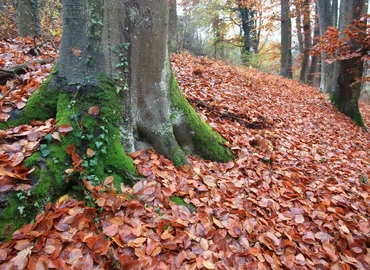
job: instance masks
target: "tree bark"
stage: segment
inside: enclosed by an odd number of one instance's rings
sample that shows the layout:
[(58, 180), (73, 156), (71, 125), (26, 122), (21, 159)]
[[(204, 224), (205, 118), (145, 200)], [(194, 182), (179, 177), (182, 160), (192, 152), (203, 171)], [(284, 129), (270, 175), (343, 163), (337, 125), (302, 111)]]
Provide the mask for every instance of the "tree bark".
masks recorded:
[[(328, 56), (325, 52), (321, 52), (321, 72), (320, 91), (329, 94), (333, 93), (334, 88), (336, 74), (335, 76), (335, 66), (332, 62), (331, 64), (325, 62), (328, 60)], [(319, 22), (320, 36), (323, 36), (327, 30), (329, 26), (332, 26), (332, 11), (331, 0), (317, 0), (317, 5), (319, 17)]]
[(178, 25), (177, 8), (177, 4), (176, 0), (168, 0), (170, 1), (169, 18), (169, 51), (172, 52), (176, 52), (178, 49)]
[(281, 50), (280, 71), (280, 75), (281, 75), (288, 78), (292, 78), (292, 62), (291, 39), (291, 23), (289, 7), (289, 0), (281, 0)]
[[(63, 138), (61, 144), (50, 143), (50, 156), (44, 158), (38, 153), (33, 154), (27, 161), (28, 165), (35, 166), (35, 189), (27, 199), (22, 201), (12, 194), (9, 200), (13, 204), (7, 206), (0, 217), (0, 232), (3, 237), (7, 236), (13, 229), (30, 220), (45, 203), (56, 198), (65, 192), (66, 185), (64, 181), (66, 169), (73, 168), (68, 177), (70, 185), (81, 183), (81, 177), (99, 185), (108, 175), (113, 175), (115, 186), (119, 189), (121, 183), (133, 185), (135, 170), (132, 160), (124, 154), (151, 147), (173, 161), (177, 167), (187, 163), (186, 154), (194, 154), (204, 158), (222, 162), (226, 162), (234, 157), (230, 150), (224, 144), (225, 140), (200, 118), (181, 93), (171, 69), (168, 54), (168, 21), (169, 11), (168, 0), (113, 0), (109, 1), (91, 0), (63, 0), (63, 33), (58, 64), (46, 82), (32, 95), (20, 116), (7, 125), (16, 125), (29, 122), (34, 119), (44, 120), (54, 116), (58, 121), (58, 125), (65, 124), (69, 125), (74, 129)], [(74, 161), (66, 154), (66, 150), (70, 151), (72, 143), (76, 153), (81, 159), (82, 165), (76, 169), (76, 155)], [(20, 205), (28, 215), (20, 218), (17, 210)], [(94, 106), (100, 109), (98, 113), (92, 115), (88, 110)], [(94, 157), (86, 156), (87, 148), (94, 150)], [(41, 207), (34, 207), (35, 202)], [(14, 217), (19, 218), (16, 223)]]
[(241, 4), (239, 4), (239, 10), (240, 16), (243, 32), (243, 46), (241, 49), (243, 63), (246, 65), (250, 65), (251, 63), (251, 55), (252, 53), (251, 48), (255, 48), (254, 44), (252, 44), (256, 41), (253, 36), (251, 32), (255, 30), (255, 12), (252, 6), (248, 6)]
[(40, 23), (39, 4), (38, 0), (18, 0), (16, 3), (16, 14), (18, 33), (21, 37), (25, 37), (30, 36), (34, 37), (40, 35)]
[[(361, 79), (362, 77), (364, 64), (362, 59), (362, 55), (361, 55), (347, 59), (337, 61), (338, 76), (336, 82), (335, 89), (330, 98), (339, 111), (352, 118), (359, 126), (364, 126), (360, 111), (358, 105), (358, 101), (361, 91)], [(358, 20), (362, 15), (366, 13), (367, 3), (367, 0), (342, 0), (340, 8), (339, 31), (341, 32), (347, 28), (354, 20)], [(362, 49), (357, 39), (351, 39), (348, 44), (351, 52), (358, 52)], [(362, 30), (366, 30), (364, 25)], [(365, 35), (365, 31), (363, 31), (363, 35)], [(357, 38), (365, 38), (363, 36)]]
[(305, 83), (307, 82), (307, 76), (309, 68), (309, 61), (310, 59), (309, 52), (311, 48), (311, 37), (310, 16), (310, 1), (308, 0), (304, 0), (303, 9), (303, 21), (304, 41), (304, 48), (302, 62), (300, 74), (300, 82)]
[(302, 14), (301, 10), (302, 8), (302, 2), (300, 1), (296, 1), (295, 3), (295, 7), (296, 11), (295, 17), (297, 32), (298, 43), (299, 51), (301, 53), (305, 52), (304, 51), (303, 39), (302, 30), (301, 16)]
[[(318, 69), (318, 64), (320, 57), (318, 56), (311, 56), (311, 63), (308, 76), (307, 77), (307, 83), (311, 86), (316, 86), (318, 82), (318, 76), (315, 75), (318, 74), (319, 70)], [(314, 47), (317, 43), (319, 41), (320, 35), (318, 23), (318, 20), (317, 7), (316, 5), (315, 12), (315, 18), (314, 29), (313, 42), (312, 46)]]

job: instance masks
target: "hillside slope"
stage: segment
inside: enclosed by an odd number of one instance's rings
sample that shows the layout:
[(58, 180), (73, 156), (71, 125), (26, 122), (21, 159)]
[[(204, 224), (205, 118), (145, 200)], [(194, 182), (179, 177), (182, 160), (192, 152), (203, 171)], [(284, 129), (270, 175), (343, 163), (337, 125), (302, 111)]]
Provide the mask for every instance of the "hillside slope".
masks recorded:
[[(294, 81), (248, 69), (235, 67), (186, 54), (172, 56), (173, 67), (179, 83), (185, 94), (204, 119), (227, 139), (231, 148), (237, 156), (236, 160), (223, 164), (188, 157), (191, 165), (176, 169), (170, 161), (150, 150), (132, 153), (137, 170), (147, 178), (132, 188), (122, 187), (123, 193), (118, 195), (111, 187), (112, 179), (105, 179), (103, 186), (93, 187), (85, 183), (94, 198), (90, 207), (68, 196), (61, 197), (54, 206), (48, 205), (45, 212), (39, 215), (34, 223), (26, 225), (14, 233), (13, 239), (0, 245), (0, 269), (36, 269), (71, 268), (82, 269), (285, 269), (370, 269), (370, 197), (370, 136), (333, 108), (325, 95), (318, 93), (317, 89), (304, 86)], [(366, 125), (370, 128), (370, 105), (362, 104), (363, 115)]]

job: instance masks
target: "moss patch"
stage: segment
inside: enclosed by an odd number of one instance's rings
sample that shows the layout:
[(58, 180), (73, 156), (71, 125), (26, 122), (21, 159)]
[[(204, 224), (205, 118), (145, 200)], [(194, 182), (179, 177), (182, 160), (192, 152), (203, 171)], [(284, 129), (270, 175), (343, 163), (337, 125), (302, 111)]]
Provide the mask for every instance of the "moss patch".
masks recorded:
[[(82, 86), (76, 89), (76, 93), (64, 94), (59, 98), (57, 119), (60, 119), (59, 123), (70, 123), (73, 128), (73, 134), (66, 135), (74, 140), (69, 143), (75, 143), (75, 151), (79, 154), (83, 161), (82, 165), (84, 169), (83, 177), (87, 178), (97, 184), (103, 181), (107, 176), (112, 175), (116, 176), (114, 182), (117, 189), (119, 189), (121, 183), (132, 185), (134, 184), (131, 178), (127, 176), (126, 170), (135, 175), (136, 170), (133, 164), (133, 160), (126, 155), (122, 146), (119, 128), (122, 121), (122, 109), (119, 100), (122, 98), (120, 93), (117, 93), (114, 83), (108, 80), (102, 79), (99, 87), (89, 86)], [(89, 109), (96, 105), (100, 111), (98, 115), (89, 115)], [(91, 156), (87, 155), (87, 149), (91, 149), (95, 154)]]
[[(34, 94), (25, 108), (20, 120), (14, 121), (13, 124), (25, 123), (34, 119), (44, 120), (54, 116), (58, 121), (57, 125), (68, 124), (72, 126), (73, 131), (61, 137), (62, 142), (43, 140), (42, 145), (51, 152), (45, 157), (38, 151), (24, 161), (27, 167), (35, 166), (35, 170), (32, 174), (32, 180), (35, 184), (30, 192), (12, 194), (9, 198), (9, 203), (0, 216), (0, 239), (9, 238), (14, 231), (22, 225), (31, 221), (39, 212), (43, 210), (46, 203), (54, 201), (65, 193), (70, 186), (78, 183), (82, 177), (91, 180), (97, 184), (103, 182), (107, 176), (114, 175), (115, 186), (119, 189), (121, 182), (130, 185), (134, 185), (132, 175), (136, 176), (136, 170), (133, 164), (133, 160), (125, 154), (121, 142), (119, 128), (122, 121), (122, 111), (119, 101), (121, 97), (116, 91), (113, 83), (102, 79), (101, 86), (66, 86), (64, 91), (50, 90), (48, 86), (50, 79)], [(73, 174), (69, 183), (65, 183), (65, 169), (72, 168), (72, 159), (65, 151), (71, 144), (75, 144), (75, 152), (82, 158), (84, 171)], [(96, 106), (100, 107), (100, 113), (95, 116), (89, 115), (88, 111), (91, 106)], [(87, 152), (88, 147), (94, 151), (94, 155), (88, 157)], [(64, 89), (63, 85), (58, 86)], [(41, 106), (36, 105), (41, 102)]]
[(215, 131), (206, 123), (201, 119), (182, 94), (177, 83), (175, 76), (172, 74), (170, 86), (170, 95), (174, 110), (180, 112), (185, 119), (186, 123), (192, 132), (194, 136), (192, 138), (194, 147), (197, 154), (206, 159), (222, 162), (226, 162), (234, 158), (234, 156), (230, 150), (224, 145), (225, 140)]
[(58, 98), (59, 90), (56, 88), (51, 86), (52, 81), (57, 74), (57, 69), (56, 64), (53, 70), (48, 77), (35, 92), (31, 96), (28, 100), (26, 107), (22, 110), (20, 115), (16, 119), (8, 121), (6, 125), (8, 126), (18, 126), (24, 124), (29, 124), (33, 120), (39, 120), (44, 121), (50, 118), (55, 116), (57, 99)]
[(182, 205), (188, 208), (188, 209), (191, 213), (195, 213), (196, 211), (196, 207), (191, 203), (189, 204), (184, 201), (183, 198), (176, 196), (172, 196), (171, 195), (170, 200), (178, 205)]
[[(32, 221), (38, 213), (44, 210), (44, 206), (49, 202), (53, 202), (64, 192), (64, 181), (62, 167), (54, 163), (54, 159), (50, 157), (46, 159), (42, 159), (40, 152), (36, 152), (25, 161), (25, 165), (29, 167), (35, 166), (35, 170), (32, 174), (32, 179), (36, 180), (37, 182), (31, 191), (24, 192), (17, 192), (11, 195), (8, 200), (8, 205), (0, 216), (0, 238), (5, 239), (10, 238), (15, 229), (17, 229), (24, 224)], [(59, 152), (62, 156), (59, 155), (59, 159), (65, 159), (65, 154), (61, 151), (55, 152), (53, 149), (51, 154), (55, 159)]]
[(335, 90), (331, 95), (329, 99), (338, 110), (343, 113), (350, 117), (354, 122), (360, 126), (365, 128), (366, 130), (361, 113), (359, 109), (358, 104), (350, 107), (354, 107), (350, 111), (346, 109), (345, 108), (350, 106), (350, 105), (345, 103), (354, 102), (356, 102), (354, 100), (348, 101), (343, 100), (340, 96)]

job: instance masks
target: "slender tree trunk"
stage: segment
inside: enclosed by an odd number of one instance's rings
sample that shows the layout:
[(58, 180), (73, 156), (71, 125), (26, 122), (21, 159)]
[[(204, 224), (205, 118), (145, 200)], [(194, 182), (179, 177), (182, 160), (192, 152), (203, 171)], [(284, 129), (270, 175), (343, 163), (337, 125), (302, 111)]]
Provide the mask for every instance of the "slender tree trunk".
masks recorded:
[[(325, 93), (329, 94), (333, 92), (335, 80), (335, 65), (333, 64), (326, 63), (326, 60), (328, 60), (328, 56), (325, 52), (321, 52), (321, 73), (320, 90)], [(317, 5), (319, 17), (319, 22), (320, 36), (324, 35), (329, 26), (332, 26), (332, 11), (331, 0), (317, 0)]]
[(178, 26), (177, 19), (178, 21), (177, 12), (177, 4), (176, 0), (168, 0), (170, 1), (169, 18), (169, 50), (170, 52), (174, 52), (178, 50)]
[(301, 1), (296, 1), (295, 4), (296, 12), (295, 17), (297, 32), (298, 44), (299, 48), (299, 52), (302, 53), (304, 52), (303, 37), (302, 32), (301, 13), (302, 5)]
[(309, 52), (311, 48), (311, 37), (310, 16), (310, 1), (308, 0), (304, 0), (303, 9), (303, 21), (304, 41), (304, 50), (303, 54), (302, 63), (300, 74), (300, 80), (303, 84), (307, 82), (307, 76), (309, 68), (309, 58), (310, 60)]
[(40, 23), (39, 4), (39, 0), (18, 0), (16, 3), (16, 16), (17, 22), (18, 34), (22, 37), (32, 36), (32, 37), (40, 35)]
[(255, 30), (254, 14), (254, 10), (250, 7), (243, 5), (239, 5), (239, 11), (242, 25), (243, 33), (243, 46), (241, 50), (243, 63), (246, 65), (250, 64), (251, 53), (251, 48), (254, 48), (252, 39), (253, 39), (252, 35), (252, 31)]
[(281, 75), (288, 78), (292, 78), (292, 62), (291, 39), (291, 23), (289, 7), (289, 0), (281, 0), (281, 54), (280, 75)]
[[(151, 147), (173, 161), (177, 167), (187, 163), (186, 154), (195, 154), (201, 157), (218, 161), (227, 161), (233, 158), (233, 154), (224, 144), (225, 140), (200, 118), (181, 93), (171, 68), (168, 55), (168, 27), (169, 11), (168, 0), (112, 0), (108, 1), (92, 0), (63, 0), (63, 33), (58, 64), (48, 79), (31, 97), (17, 120), (10, 121), (8, 125), (17, 125), (30, 122), (35, 119), (43, 120), (53, 117), (59, 120), (58, 125), (64, 124), (72, 127), (72, 131), (63, 137), (60, 144), (50, 142), (50, 156), (44, 157), (37, 152), (27, 160), (27, 165), (36, 167), (33, 176), (35, 186), (27, 200), (19, 200), (15, 194), (10, 195), (8, 204), (0, 216), (0, 237), (10, 235), (15, 228), (28, 221), (48, 202), (66, 192), (64, 180), (66, 168), (71, 171), (68, 176), (71, 185), (81, 184), (81, 179), (91, 180), (93, 184), (99, 184), (108, 176), (113, 175), (115, 185), (118, 189), (121, 183), (132, 185), (137, 179), (132, 161), (126, 154), (134, 151)], [(23, 207), (27, 216), (18, 216), (18, 207)], [(74, 149), (72, 159), (67, 155), (66, 149), (70, 154), (72, 145)], [(86, 156), (87, 148), (94, 152), (93, 156)]]
[(335, 27), (339, 26), (338, 25), (338, 0), (332, 0), (332, 25)]
[[(341, 60), (337, 62), (338, 75), (335, 87), (335, 89), (330, 98), (339, 111), (351, 117), (355, 122), (361, 126), (365, 126), (364, 125), (358, 105), (358, 100), (360, 96), (364, 63), (361, 56), (357, 56), (349, 59)], [(367, 5), (364, 4), (368, 2), (367, 0), (341, 0), (339, 24), (339, 32), (345, 30), (354, 20), (358, 20), (362, 15), (366, 13)], [(357, 52), (362, 48), (357, 39), (351, 39), (349, 42), (350, 52)], [(366, 30), (364, 25), (362, 30)], [(364, 38), (363, 36), (358, 38)]]
[[(311, 63), (308, 76), (307, 79), (307, 83), (311, 86), (316, 86), (317, 79), (320, 78), (317, 76), (318, 72), (318, 64), (320, 57), (318, 56), (311, 56)], [(315, 14), (314, 33), (313, 42), (312, 46), (314, 47), (318, 42), (320, 37), (319, 27), (318, 25), (318, 21), (317, 6), (316, 6), (315, 10)]]

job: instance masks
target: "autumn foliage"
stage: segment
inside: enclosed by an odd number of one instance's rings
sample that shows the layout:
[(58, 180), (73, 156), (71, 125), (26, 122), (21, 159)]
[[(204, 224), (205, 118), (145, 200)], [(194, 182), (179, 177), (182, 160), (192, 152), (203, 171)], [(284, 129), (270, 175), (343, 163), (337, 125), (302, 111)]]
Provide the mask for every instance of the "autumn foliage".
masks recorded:
[[(12, 239), (0, 245), (0, 269), (160, 269), (370, 269), (370, 207), (369, 202), (370, 154), (370, 135), (332, 107), (325, 95), (314, 89), (276, 75), (265, 74), (253, 69), (240, 68), (185, 54), (172, 55), (172, 63), (178, 82), (187, 98), (209, 124), (228, 140), (228, 145), (237, 156), (235, 160), (222, 164), (188, 156), (190, 164), (178, 169), (168, 160), (151, 150), (142, 151), (131, 154), (138, 172), (146, 178), (131, 188), (122, 185), (122, 192), (115, 191), (112, 184), (113, 178), (102, 179), (102, 185), (95, 186), (85, 179), (82, 185), (89, 199), (89, 205), (68, 195), (62, 197), (53, 205), (49, 202), (44, 212), (39, 214), (33, 223), (25, 225), (14, 233)], [(47, 134), (56, 134), (58, 130), (53, 129), (54, 120), (0, 131), (5, 140), (0, 147), (0, 154), (4, 163), (15, 162), (11, 157), (21, 152), (24, 157), (28, 152), (17, 143), (12, 152), (5, 150), (20, 139), (27, 148), (31, 143), (37, 147), (39, 138)], [(17, 188), (21, 179), (6, 166), (0, 170), (1, 181), (12, 178), (13, 188)], [(7, 114), (7, 107), (17, 106), (18, 94), (12, 94), (1, 100), (2, 112)], [(361, 104), (365, 124), (370, 127), (370, 105)], [(74, 161), (79, 161), (71, 146), (68, 151)], [(16, 60), (14, 56), (1, 63), (3, 67)], [(13, 80), (15, 91), (24, 87)], [(9, 89), (10, 85), (1, 87), (4, 95)], [(36, 79), (30, 73), (28, 83)], [(28, 95), (22, 95), (20, 100), (26, 100)], [(9, 46), (1, 42), (2, 49)]]
[[(327, 62), (332, 62), (338, 60), (343, 60), (352, 58), (357, 57), (361, 57), (363, 62), (369, 61), (370, 57), (368, 53), (370, 50), (370, 29), (366, 26), (367, 22), (370, 18), (369, 13), (367, 15), (355, 21), (351, 24), (346, 27), (344, 31), (339, 31), (337, 27), (330, 26), (321, 38), (319, 43), (312, 49), (311, 54), (314, 55), (318, 55), (322, 52), (326, 53), (331, 57)], [(359, 44), (359, 49), (355, 51), (350, 50), (350, 44), (355, 42)]]

